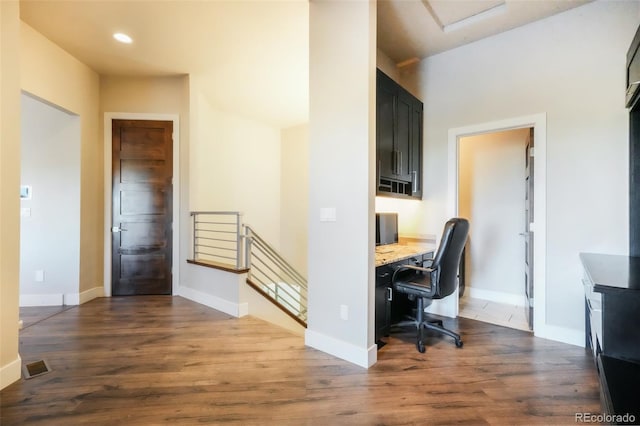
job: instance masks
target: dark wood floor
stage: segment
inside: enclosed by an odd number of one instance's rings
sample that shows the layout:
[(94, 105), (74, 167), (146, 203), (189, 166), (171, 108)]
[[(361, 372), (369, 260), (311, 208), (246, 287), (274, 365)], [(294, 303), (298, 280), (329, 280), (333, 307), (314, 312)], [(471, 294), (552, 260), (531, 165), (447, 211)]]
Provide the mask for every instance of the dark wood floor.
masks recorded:
[(152, 297), (102, 298), (60, 313), (20, 332), (20, 350), (24, 363), (45, 358), (53, 372), (13, 384), (0, 392), (0, 425), (150, 424), (345, 425), (530, 424), (575, 424), (575, 412), (599, 413), (597, 379), (591, 358), (584, 349), (533, 337), (529, 333), (461, 318), (444, 322), (462, 333), (466, 346), (458, 350), (449, 338), (430, 338), (425, 355), (415, 351), (412, 334), (395, 335), (378, 353), (378, 364), (367, 370), (304, 346), (302, 338), (253, 317), (235, 318), (178, 297)]
[(35, 307), (20, 307), (20, 318), (23, 322), (23, 329), (30, 327), (48, 318), (58, 314), (66, 310), (74, 308), (72, 306), (39, 306)]

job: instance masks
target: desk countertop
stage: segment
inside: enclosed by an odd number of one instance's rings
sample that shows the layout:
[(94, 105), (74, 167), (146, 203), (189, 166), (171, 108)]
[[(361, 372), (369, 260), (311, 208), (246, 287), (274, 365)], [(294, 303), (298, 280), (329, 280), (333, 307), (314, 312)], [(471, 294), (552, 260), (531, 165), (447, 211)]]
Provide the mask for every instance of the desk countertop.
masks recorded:
[(580, 258), (585, 270), (594, 286), (594, 291), (599, 292), (629, 290), (640, 291), (640, 258), (621, 255), (593, 254), (594, 253), (580, 253)]
[(428, 253), (435, 251), (435, 244), (409, 244), (405, 245), (395, 244), (388, 244), (390, 245), (377, 246), (375, 256), (375, 266), (377, 267), (411, 258), (411, 257)]

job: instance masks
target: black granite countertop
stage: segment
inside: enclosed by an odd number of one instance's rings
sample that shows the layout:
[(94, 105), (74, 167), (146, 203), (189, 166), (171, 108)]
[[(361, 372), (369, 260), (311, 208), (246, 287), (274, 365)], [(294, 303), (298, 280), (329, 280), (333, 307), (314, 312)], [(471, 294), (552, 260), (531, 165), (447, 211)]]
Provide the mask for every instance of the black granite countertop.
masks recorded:
[(594, 291), (599, 292), (604, 292), (626, 290), (640, 291), (640, 257), (634, 257), (622, 255), (597, 254), (593, 253), (580, 253), (580, 258), (586, 273), (594, 287)]

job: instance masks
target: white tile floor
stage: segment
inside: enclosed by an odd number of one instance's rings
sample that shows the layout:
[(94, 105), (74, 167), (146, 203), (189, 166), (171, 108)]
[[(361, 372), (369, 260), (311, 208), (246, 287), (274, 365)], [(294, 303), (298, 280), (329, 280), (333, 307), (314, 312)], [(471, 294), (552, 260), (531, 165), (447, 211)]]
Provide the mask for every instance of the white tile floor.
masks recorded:
[(521, 330), (530, 331), (527, 322), (524, 309), (522, 306), (509, 305), (480, 299), (476, 299), (470, 298), (467, 294), (460, 299), (459, 306), (459, 316), (466, 318), (472, 319)]

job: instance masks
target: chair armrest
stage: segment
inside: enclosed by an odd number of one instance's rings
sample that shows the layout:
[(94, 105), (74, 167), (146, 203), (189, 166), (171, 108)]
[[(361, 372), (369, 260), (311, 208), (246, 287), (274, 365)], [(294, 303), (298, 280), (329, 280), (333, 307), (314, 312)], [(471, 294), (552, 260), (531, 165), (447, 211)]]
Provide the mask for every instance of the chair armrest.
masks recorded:
[(396, 277), (398, 273), (408, 270), (412, 270), (417, 272), (421, 272), (429, 274), (433, 273), (436, 270), (432, 268), (427, 268), (411, 265), (400, 265), (400, 266), (396, 268), (393, 274), (392, 278), (392, 282), (395, 282)]

